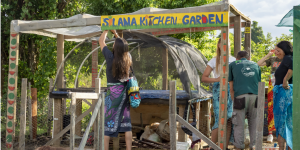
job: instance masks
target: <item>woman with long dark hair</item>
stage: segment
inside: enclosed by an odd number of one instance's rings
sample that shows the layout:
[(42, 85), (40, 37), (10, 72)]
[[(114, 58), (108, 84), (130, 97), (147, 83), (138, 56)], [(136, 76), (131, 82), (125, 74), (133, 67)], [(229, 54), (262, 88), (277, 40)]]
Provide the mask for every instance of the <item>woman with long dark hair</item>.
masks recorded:
[[(220, 50), (221, 44), (221, 38), (220, 38), (217, 45), (216, 56), (211, 59), (207, 64), (207, 66), (202, 76), (201, 81), (205, 83), (213, 83), (213, 104), (214, 116), (215, 122), (212, 128), (211, 138), (214, 143), (217, 143), (218, 139), (218, 135), (219, 115), (219, 105), (220, 85), (220, 75), (221, 69), (220, 65), (221, 49)], [(229, 142), (229, 140), (233, 141), (233, 136), (231, 136), (232, 130), (231, 120), (233, 109), (232, 101), (231, 98), (229, 90), (229, 85), (228, 88), (228, 93), (227, 112), (227, 117), (228, 121), (227, 126), (227, 140), (226, 147), (228, 146)], [(230, 63), (236, 60), (234, 57), (230, 56), (229, 59), (229, 63)], [(209, 77), (211, 73), (212, 71), (214, 76), (215, 77)]]
[(273, 89), (273, 96), (274, 106), (273, 111), (276, 131), (276, 135), (278, 138), (279, 149), (284, 150), (286, 146), (286, 143), (290, 150), (292, 147), (292, 132), (293, 128), (292, 123), (292, 113), (293, 91), (293, 83), (292, 79), (293, 69), (293, 49), (292, 44), (288, 41), (281, 41), (276, 45), (275, 50), (275, 54), (279, 59), (283, 59), (281, 63), (275, 72), (275, 85)]
[(104, 123), (105, 135), (104, 141), (105, 145), (105, 150), (109, 150), (109, 141), (110, 137), (117, 137), (120, 132), (125, 132), (126, 150), (130, 150), (132, 145), (132, 134), (131, 127), (132, 129), (130, 114), (130, 108), (129, 99), (127, 93), (127, 80), (129, 79), (130, 67), (132, 63), (130, 54), (129, 54), (127, 41), (124, 39), (119, 37), (115, 30), (113, 31), (116, 38), (113, 46), (113, 50), (111, 51), (106, 47), (105, 41), (108, 31), (103, 31), (103, 32), (99, 39), (99, 43), (103, 54), (105, 58), (107, 66), (106, 68), (107, 84), (107, 91), (105, 99), (105, 125)]

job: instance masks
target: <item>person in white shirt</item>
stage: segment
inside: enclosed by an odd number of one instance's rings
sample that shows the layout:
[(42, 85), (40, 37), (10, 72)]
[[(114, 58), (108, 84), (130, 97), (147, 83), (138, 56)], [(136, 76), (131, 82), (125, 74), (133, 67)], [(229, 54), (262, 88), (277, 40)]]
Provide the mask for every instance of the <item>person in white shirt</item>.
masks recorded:
[[(221, 69), (220, 64), (221, 55), (220, 57), (221, 51), (220, 47), (221, 37), (218, 42), (216, 53), (216, 56), (210, 60), (207, 64), (207, 66), (202, 76), (201, 81), (205, 83), (213, 83), (213, 106), (215, 122), (212, 128), (211, 138), (214, 143), (217, 143), (218, 137), (219, 114), (219, 105), (220, 85), (220, 73)], [(229, 141), (233, 142), (232, 125), (231, 118), (232, 116), (233, 106), (229, 90), (229, 84), (228, 86), (228, 92), (227, 113), (227, 140), (226, 145), (228, 148)], [(236, 61), (235, 57), (230, 56), (229, 59), (229, 63)], [(213, 77), (209, 77), (211, 73), (212, 71), (213, 73)]]

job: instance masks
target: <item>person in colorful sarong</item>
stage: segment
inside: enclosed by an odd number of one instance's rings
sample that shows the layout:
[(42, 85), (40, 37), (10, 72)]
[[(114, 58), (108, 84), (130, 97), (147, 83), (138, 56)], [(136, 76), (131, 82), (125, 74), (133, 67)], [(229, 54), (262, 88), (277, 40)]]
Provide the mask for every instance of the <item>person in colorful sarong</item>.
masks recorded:
[(131, 150), (132, 142), (132, 134), (131, 127), (132, 129), (130, 114), (130, 107), (129, 98), (127, 94), (127, 80), (129, 79), (130, 67), (132, 63), (131, 56), (128, 50), (128, 45), (127, 41), (122, 38), (119, 38), (118, 34), (114, 30), (113, 32), (116, 38), (111, 52), (105, 44), (105, 40), (107, 36), (108, 31), (103, 31), (103, 32), (99, 39), (99, 43), (101, 48), (102, 53), (105, 58), (107, 66), (106, 68), (107, 84), (107, 90), (105, 100), (105, 120), (104, 127), (105, 133), (104, 142), (105, 150), (109, 150), (109, 141), (110, 137), (117, 137), (120, 132), (125, 132), (126, 150)]
[[(207, 66), (202, 76), (201, 81), (205, 83), (213, 83), (213, 106), (215, 122), (212, 128), (211, 138), (214, 143), (217, 143), (218, 139), (218, 135), (219, 117), (219, 110), (220, 80), (220, 73), (221, 69), (220, 64), (220, 58), (221, 50), (220, 48), (221, 44), (221, 40), (220, 38), (217, 45), (216, 56), (211, 59), (207, 64)], [(229, 141), (233, 141), (232, 128), (231, 118), (232, 116), (233, 106), (229, 90), (229, 88), (228, 87), (228, 91), (227, 112), (227, 138), (226, 147), (228, 147)], [(229, 63), (233, 62), (237, 59), (231, 56), (229, 58)], [(213, 77), (209, 77), (212, 72)]]
[(267, 95), (268, 103), (268, 128), (269, 134), (267, 138), (267, 142), (270, 143), (274, 142), (273, 141), (273, 137), (272, 132), (275, 131), (274, 119), (273, 108), (273, 89), (275, 82), (275, 75), (274, 77), (275, 72), (281, 63), (282, 59), (277, 58), (279, 57), (271, 56), (274, 54), (275, 50), (276, 49), (273, 49), (264, 57), (257, 62), (257, 63), (259, 66), (263, 66), (272, 67), (271, 70), (271, 74), (269, 78), (268, 91)]
[(257, 108), (258, 88), (258, 84), (261, 80), (261, 70), (259, 66), (254, 62), (249, 60), (250, 58), (249, 53), (245, 51), (240, 51), (237, 55), (237, 61), (233, 62), (229, 65), (229, 69), (228, 80), (230, 85), (230, 89), (231, 97), (234, 101), (233, 111), (232, 115), (232, 119), (234, 134), (234, 141), (233, 143), (237, 150), (243, 149), (245, 148), (244, 139), (244, 131), (245, 117), (247, 114), (247, 118), (249, 126), (250, 140), (250, 144), (249, 146), (251, 150), (255, 146), (256, 140), (256, 128)]
[(290, 150), (293, 147), (292, 142), (292, 132), (293, 128), (292, 121), (292, 113), (293, 91), (293, 83), (292, 79), (293, 69), (293, 49), (292, 44), (288, 41), (281, 41), (276, 45), (275, 50), (275, 54), (279, 59), (283, 59), (281, 63), (275, 72), (275, 85), (273, 89), (274, 97), (273, 96), (274, 106), (273, 111), (276, 131), (276, 135), (278, 138), (279, 149), (284, 150), (287, 146)]

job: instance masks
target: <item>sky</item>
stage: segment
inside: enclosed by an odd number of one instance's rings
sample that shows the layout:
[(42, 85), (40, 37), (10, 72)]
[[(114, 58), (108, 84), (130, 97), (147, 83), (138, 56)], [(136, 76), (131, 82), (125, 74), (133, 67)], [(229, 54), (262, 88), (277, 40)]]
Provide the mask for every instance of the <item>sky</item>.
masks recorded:
[(258, 22), (258, 26), (261, 26), (265, 35), (269, 32), (272, 36), (273, 38), (282, 36), (280, 35), (283, 34), (290, 34), (291, 32), (289, 31), (290, 27), (278, 27), (274, 26), (277, 25), (284, 16), (295, 6), (300, 4), (300, 0), (230, 0), (228, 1), (232, 4), (240, 11), (245, 15), (251, 18), (251, 21), (256, 21)]

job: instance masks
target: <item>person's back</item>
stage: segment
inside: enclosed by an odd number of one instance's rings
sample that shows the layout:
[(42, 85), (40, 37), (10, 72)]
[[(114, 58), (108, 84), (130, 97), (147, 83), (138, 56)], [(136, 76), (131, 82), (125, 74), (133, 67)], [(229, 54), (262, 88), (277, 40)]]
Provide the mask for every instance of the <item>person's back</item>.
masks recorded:
[(255, 62), (248, 60), (245, 58), (241, 58), (241, 59), (231, 63), (229, 66), (229, 82), (231, 78), (232, 79), (234, 86), (234, 97), (236, 97), (240, 95), (249, 93), (258, 95), (258, 82), (262, 81), (261, 80), (261, 71), (259, 66)]
[(249, 54), (245, 51), (240, 51), (237, 55), (237, 61), (233, 62), (229, 65), (229, 79), (228, 79), (230, 86), (230, 90), (231, 96), (234, 101), (233, 111), (232, 116), (232, 122), (234, 125), (233, 129), (234, 133), (234, 141), (233, 143), (237, 149), (245, 149), (244, 138), (244, 130), (245, 116), (247, 113), (248, 125), (249, 123), (250, 141), (250, 148), (254, 148), (252, 147), (255, 146), (256, 125), (257, 101), (258, 88), (258, 84), (261, 80), (261, 72), (260, 68), (256, 63), (249, 60)]

